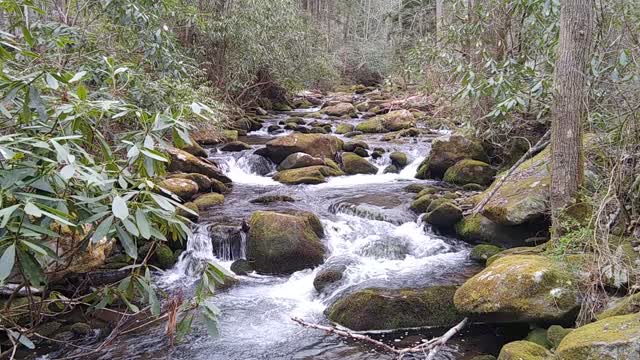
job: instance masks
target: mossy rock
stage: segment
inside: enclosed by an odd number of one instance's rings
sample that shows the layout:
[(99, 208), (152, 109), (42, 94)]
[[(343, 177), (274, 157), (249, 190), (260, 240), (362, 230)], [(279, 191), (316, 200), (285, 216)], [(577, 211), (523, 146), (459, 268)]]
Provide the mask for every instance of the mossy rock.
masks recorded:
[(292, 107), (287, 104), (283, 103), (278, 102), (280, 103), (274, 103), (273, 106), (273, 110), (276, 111), (285, 112), (292, 111)]
[(187, 174), (181, 173), (176, 173), (178, 174), (173, 174), (168, 177), (171, 178), (178, 178), (191, 180), (195, 182), (198, 186), (198, 192), (206, 192), (211, 190), (212, 184), (212, 180), (208, 177), (204, 175), (196, 173), (191, 173)]
[(408, 163), (408, 157), (404, 152), (394, 151), (396, 152), (392, 152), (389, 156), (392, 164), (396, 166), (399, 169), (403, 169)]
[(559, 325), (551, 325), (547, 330), (546, 336), (553, 349), (554, 348), (557, 348), (563, 339), (570, 333), (575, 329), (567, 329)]
[(152, 258), (152, 263), (161, 269), (166, 270), (171, 268), (175, 265), (176, 259), (172, 250), (164, 243), (160, 243), (156, 245)]
[(332, 116), (340, 117), (345, 116), (353, 117), (357, 116), (357, 111), (353, 104), (347, 102), (337, 103), (337, 104), (325, 107), (321, 112), (327, 115)]
[(339, 300), (328, 309), (328, 316), (330, 320), (348, 328), (358, 331), (377, 330), (385, 330), (418, 327), (449, 327), (458, 323), (463, 317), (456, 309), (453, 303), (453, 295), (456, 290), (455, 286), (435, 286), (422, 289), (408, 289), (392, 290), (373, 288), (360, 290)]
[(546, 348), (530, 341), (514, 341), (503, 346), (498, 357), (498, 360), (546, 360), (552, 355)]
[(420, 197), (419, 197), (415, 200), (413, 202), (410, 207), (411, 210), (418, 214), (420, 214), (425, 213), (433, 201), (436, 197), (430, 194), (426, 194)]
[(250, 150), (252, 147), (249, 145), (241, 141), (233, 141), (228, 143), (227, 143), (220, 147), (221, 152), (222, 151), (229, 152), (237, 152), (246, 150)]
[(305, 153), (299, 152), (298, 153), (294, 153), (288, 156), (279, 164), (277, 168), (279, 171), (300, 168), (321, 165), (325, 165), (325, 160), (321, 158), (315, 157)]
[(405, 191), (411, 193), (415, 193), (417, 194), (426, 189), (430, 187), (428, 185), (420, 184), (410, 184), (404, 188)]
[(301, 109), (307, 109), (313, 107), (313, 104), (306, 99), (304, 98), (297, 98), (299, 99), (294, 99), (292, 102), (293, 107)]
[(431, 151), (428, 157), (420, 164), (416, 177), (420, 179), (437, 178), (442, 178), (447, 170), (452, 166), (461, 160), (465, 159), (480, 160), (478, 161), (488, 162), (488, 158), (480, 142), (474, 139), (459, 134), (455, 134), (448, 137), (444, 137), (438, 138), (433, 141)]
[(498, 246), (487, 244), (482, 244), (474, 246), (470, 254), (470, 259), (480, 263), (485, 264), (487, 259), (500, 252), (504, 250)]
[(325, 250), (319, 236), (322, 230), (321, 223), (315, 215), (308, 213), (294, 215), (267, 211), (258, 211), (253, 213), (249, 221), (249, 230), (247, 242), (247, 255), (255, 270), (260, 273), (271, 274), (289, 274), (301, 270), (318, 266), (324, 261)]
[(352, 141), (348, 142), (343, 145), (343, 150), (346, 152), (353, 152), (357, 149), (360, 148), (365, 149), (369, 149), (369, 147), (367, 143), (363, 141), (359, 141), (355, 140), (357, 141)]
[(479, 355), (475, 356), (469, 360), (497, 360), (497, 358), (495, 356), (486, 354), (484, 355)]
[(323, 269), (318, 272), (313, 281), (313, 285), (317, 292), (322, 293), (328, 288), (342, 280), (344, 273), (346, 270), (346, 266), (342, 265), (334, 265)]
[(343, 135), (348, 133), (354, 131), (355, 127), (354, 125), (346, 123), (341, 123), (336, 126), (336, 128), (335, 133), (338, 134)]
[[(505, 257), (519, 255), (540, 255), (542, 256), (546, 254), (547, 243), (536, 246), (526, 246), (510, 248), (502, 251), (490, 257), (486, 262), (487, 266), (500, 259)], [(573, 270), (579, 268), (572, 265), (569, 260), (569, 257), (565, 257), (564, 262)]]
[(74, 334), (84, 336), (93, 333), (93, 330), (89, 324), (82, 322), (78, 322), (71, 325), (70, 329)]
[(375, 117), (367, 120), (363, 121), (356, 125), (355, 130), (364, 133), (382, 133), (387, 132), (383, 125), (383, 117)]
[(460, 185), (464, 185), (472, 183), (483, 185), (489, 185), (493, 182), (496, 172), (490, 165), (484, 162), (470, 159), (465, 159), (460, 161), (459, 161), (452, 166), (448, 168), (444, 175), (443, 180), (449, 183)]
[(289, 196), (285, 195), (266, 195), (251, 200), (248, 202), (255, 204), (270, 204), (276, 202), (295, 202), (295, 199)]
[(438, 190), (432, 187), (426, 186), (421, 190), (419, 191), (416, 197), (417, 198), (421, 197), (428, 194), (435, 194), (439, 191)]
[(640, 313), (611, 317), (577, 328), (562, 339), (556, 351), (557, 360), (635, 360), (639, 358), (640, 354)]
[(244, 259), (238, 259), (233, 262), (230, 267), (230, 270), (237, 275), (247, 275), (254, 271), (253, 270), (253, 269), (250, 262)]
[(179, 149), (180, 149), (198, 157), (204, 157), (204, 158), (208, 157), (208, 152), (193, 139), (191, 139), (191, 144), (186, 144), (186, 143), (179, 147)]
[[(204, 145), (216, 145), (218, 144), (237, 140), (239, 134), (238, 130), (222, 130), (214, 128), (206, 128), (204, 129), (199, 129), (191, 132), (192, 139), (199, 144)], [(205, 157), (209, 154), (204, 154), (204, 156), (201, 152), (197, 154), (189, 149), (184, 148), (181, 150), (187, 151), (193, 155), (198, 156)]]
[(217, 193), (211, 193), (198, 196), (193, 202), (198, 208), (201, 211), (206, 210), (212, 207), (218, 206), (224, 204), (224, 195)]
[(485, 187), (481, 185), (474, 183), (469, 183), (464, 185), (463, 185), (462, 189), (466, 191), (481, 191), (485, 190)]
[(345, 173), (353, 175), (358, 174), (375, 174), (378, 172), (378, 168), (365, 159), (354, 153), (346, 152), (342, 154), (342, 159), (343, 169)]
[(479, 214), (466, 216), (454, 226), (458, 237), (462, 240), (472, 244), (485, 243), (508, 248), (527, 245), (524, 240), (534, 237), (538, 232), (537, 227), (528, 225), (510, 226), (501, 225), (494, 222)]
[(458, 221), (462, 219), (462, 210), (457, 206), (452, 203), (447, 201), (443, 203), (431, 210), (429, 210), (434, 202), (431, 203), (428, 209), (429, 212), (424, 216), (424, 220), (428, 223), (434, 226), (442, 228), (450, 228), (454, 226)]
[(199, 189), (198, 184), (192, 180), (180, 178), (171, 178), (161, 181), (158, 186), (174, 194), (184, 201), (190, 200), (194, 195), (198, 193)]
[(531, 330), (527, 336), (524, 340), (535, 343), (547, 349), (552, 349), (552, 344), (547, 338), (547, 330), (542, 328), (536, 328)]
[(343, 141), (334, 136), (322, 134), (300, 134), (297, 133), (277, 138), (267, 142), (265, 151), (268, 158), (278, 164), (291, 154), (300, 152), (308, 154), (314, 157), (334, 159), (338, 151), (342, 150)]
[(478, 274), (466, 281), (457, 291), (454, 300), (457, 308), (462, 312), (466, 313), (479, 320), (492, 323), (507, 322), (550, 322), (560, 323), (573, 321), (580, 306), (577, 285), (578, 281), (576, 275), (571, 272), (561, 263), (547, 257), (534, 255), (514, 255), (504, 257), (495, 261)]
[(326, 182), (326, 177), (336, 176), (340, 176), (344, 175), (344, 172), (328, 166), (320, 165), (322, 166), (314, 166), (280, 171), (273, 176), (273, 179), (284, 184), (290, 185), (307, 184), (318, 184)]
[(396, 174), (400, 173), (401, 170), (395, 165), (389, 165), (383, 170), (383, 174), (387, 174), (389, 173)]
[(388, 113), (384, 115), (382, 120), (382, 124), (384, 128), (387, 132), (399, 131), (415, 127), (415, 120), (414, 116), (410, 111), (406, 110), (396, 110)]
[(191, 173), (199, 173), (227, 184), (232, 183), (231, 179), (226, 176), (223, 171), (218, 168), (215, 164), (208, 162), (179, 149), (171, 148), (165, 150), (171, 159), (167, 170), (174, 172)]
[(604, 311), (597, 315), (597, 319), (600, 320), (608, 318), (608, 317), (624, 315), (640, 312), (640, 293), (636, 293), (625, 297), (617, 301), (610, 307)]

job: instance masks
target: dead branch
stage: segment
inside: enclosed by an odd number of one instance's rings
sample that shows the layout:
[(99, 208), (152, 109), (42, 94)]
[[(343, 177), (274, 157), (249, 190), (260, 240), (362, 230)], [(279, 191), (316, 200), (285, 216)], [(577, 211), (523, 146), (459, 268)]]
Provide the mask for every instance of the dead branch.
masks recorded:
[(351, 332), (347, 330), (343, 330), (333, 327), (319, 325), (306, 322), (299, 318), (292, 318), (292, 320), (304, 327), (316, 329), (324, 331), (328, 334), (333, 334), (345, 338), (368, 343), (386, 352), (397, 355), (397, 359), (402, 359), (406, 354), (413, 353), (421, 353), (429, 351), (427, 359), (432, 360), (441, 348), (456, 334), (461, 331), (468, 322), (468, 318), (464, 318), (460, 323), (448, 330), (445, 334), (440, 337), (432, 339), (411, 348), (397, 349), (382, 342), (365, 335)]
[(542, 138), (521, 157), (507, 172), (507, 173), (498, 180), (489, 193), (477, 206), (467, 214), (475, 215), (481, 212), (497, 191), (505, 182), (514, 171), (523, 163), (527, 160), (536, 155), (546, 147), (550, 142), (551, 130), (544, 134)]

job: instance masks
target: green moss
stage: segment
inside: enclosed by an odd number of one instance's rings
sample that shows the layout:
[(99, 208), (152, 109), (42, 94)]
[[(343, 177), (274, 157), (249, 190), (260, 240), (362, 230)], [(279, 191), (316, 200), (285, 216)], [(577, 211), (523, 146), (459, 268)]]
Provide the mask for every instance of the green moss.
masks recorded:
[(482, 244), (474, 247), (470, 254), (470, 259), (484, 264), (490, 257), (504, 250), (498, 246), (487, 244)]
[(343, 135), (348, 133), (354, 131), (355, 127), (354, 125), (346, 123), (341, 123), (336, 126), (336, 128), (335, 133)]
[(408, 158), (406, 154), (402, 152), (394, 151), (396, 152), (392, 152), (389, 156), (391, 160), (392, 164), (396, 165), (399, 168), (404, 168), (408, 163)]
[(191, 212), (186, 211), (181, 208), (177, 208), (177, 209), (176, 213), (179, 215), (184, 217), (196, 223), (199, 219), (199, 210), (198, 206), (194, 203), (193, 202), (189, 202), (184, 204), (183, 205), (183, 206), (191, 210)]
[(318, 165), (320, 166), (314, 166), (280, 171), (274, 175), (273, 179), (282, 183), (290, 185), (303, 184), (317, 184), (325, 182), (327, 176), (341, 176), (345, 174), (342, 171), (328, 166)]
[(434, 196), (430, 194), (426, 194), (418, 198), (411, 204), (410, 209), (415, 212), (419, 214), (426, 212), (431, 203), (434, 199)]
[(481, 161), (467, 159), (459, 161), (447, 169), (444, 175), (443, 180), (450, 183), (460, 185), (465, 185), (470, 183), (474, 183), (483, 185), (487, 185), (491, 184), (495, 175), (495, 170), (488, 164)]
[(413, 289), (391, 290), (373, 288), (361, 290), (351, 294), (341, 299), (329, 308), (328, 315), (331, 320), (349, 328), (353, 330), (377, 330), (406, 328), (426, 326), (449, 327), (461, 320), (462, 316), (455, 308), (452, 300), (456, 288), (452, 286), (435, 286), (430, 288), (420, 289)]
[(200, 196), (192, 202), (197, 206), (199, 210), (205, 210), (212, 207), (222, 205), (224, 202), (224, 195), (216, 193), (212, 193), (206, 194)]
[(292, 109), (290, 106), (284, 103), (277, 103), (273, 104), (273, 110), (278, 111), (291, 111)]
[(528, 341), (516, 341), (507, 344), (502, 348), (497, 360), (545, 360), (550, 354), (545, 348), (535, 343)]
[(424, 216), (424, 220), (428, 223), (435, 226), (440, 227), (448, 228), (454, 226), (462, 217), (462, 211), (459, 207), (448, 201), (441, 204), (437, 206), (433, 209), (429, 210), (434, 204), (438, 200), (434, 200), (428, 207), (428, 213)]
[(190, 179), (173, 178), (162, 180), (158, 185), (162, 188), (165, 189), (181, 198), (186, 201), (192, 198), (198, 191), (198, 184)]
[(154, 265), (158, 266), (159, 268), (164, 270), (169, 269), (175, 264), (176, 260), (174, 256), (173, 251), (166, 245), (162, 243), (156, 245), (153, 256), (153, 260)]
[(600, 320), (615, 316), (625, 315), (640, 312), (640, 292), (623, 298), (618, 301), (611, 307), (598, 315), (597, 318)]
[(640, 351), (640, 313), (627, 315), (610, 317), (578, 328), (567, 335), (560, 343), (557, 349), (556, 353), (559, 360), (578, 360), (589, 359), (618, 360), (630, 360), (638, 358), (638, 351)]
[(365, 159), (354, 153), (346, 152), (342, 154), (342, 160), (344, 172), (348, 174), (377, 174), (378, 168)]
[(561, 326), (557, 325), (551, 325), (547, 330), (547, 338), (553, 348), (557, 348), (562, 340), (570, 333), (574, 330), (572, 329), (566, 329)]
[(421, 197), (425, 195), (431, 194), (435, 194), (437, 191), (435, 188), (423, 186), (422, 190), (420, 190), (416, 196), (416, 199)]
[(466, 217), (455, 225), (456, 233), (464, 239), (470, 239), (475, 238), (475, 235), (480, 233), (481, 220), (482, 216), (479, 214), (474, 214)]
[(383, 119), (380, 117), (374, 117), (359, 123), (355, 128), (356, 131), (360, 131), (364, 133), (382, 133), (387, 132), (383, 125)]
[(552, 345), (547, 338), (547, 330), (545, 329), (540, 328), (536, 328), (529, 332), (529, 333), (525, 339), (524, 340), (535, 343), (547, 349), (551, 349)]
[(205, 192), (211, 190), (212, 184), (212, 180), (208, 177), (204, 175), (196, 173), (189, 173), (187, 174), (183, 173), (174, 174), (170, 175), (170, 178), (176, 178), (187, 179), (195, 182), (198, 186), (199, 192)]
[(404, 188), (405, 191), (410, 193), (414, 193), (419, 194), (415, 197), (418, 198), (419, 198), (422, 191), (430, 187), (426, 186), (428, 185), (418, 184), (410, 184)]

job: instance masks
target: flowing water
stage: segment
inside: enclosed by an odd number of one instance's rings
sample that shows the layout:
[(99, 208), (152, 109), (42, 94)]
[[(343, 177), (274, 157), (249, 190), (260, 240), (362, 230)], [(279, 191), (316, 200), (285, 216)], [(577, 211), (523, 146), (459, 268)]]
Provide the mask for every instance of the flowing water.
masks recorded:
[[(193, 332), (181, 343), (169, 350), (162, 325), (126, 337), (120, 338), (97, 358), (103, 359), (122, 358), (221, 359), (386, 359), (391, 357), (371, 350), (368, 346), (328, 336), (319, 331), (302, 328), (291, 321), (291, 317), (300, 317), (310, 322), (328, 324), (324, 311), (336, 299), (355, 290), (368, 287), (398, 288), (460, 283), (477, 270), (468, 260), (469, 247), (458, 240), (438, 235), (408, 209), (413, 196), (402, 189), (412, 183), (429, 183), (414, 178), (418, 166), (430, 150), (430, 138), (408, 138), (400, 142), (383, 142), (380, 135), (367, 136), (366, 141), (371, 148), (382, 147), (387, 150), (385, 156), (374, 161), (379, 168), (378, 174), (336, 177), (323, 184), (288, 186), (273, 181), (269, 175), (276, 167), (252, 152), (273, 137), (264, 130), (269, 125), (282, 120), (286, 115), (279, 115), (264, 123), (264, 128), (241, 139), (252, 145), (255, 149), (234, 153), (224, 153), (212, 148), (210, 158), (222, 166), (234, 184), (232, 193), (226, 196), (225, 205), (201, 214), (201, 219), (174, 269), (157, 275), (161, 289), (169, 293), (182, 293), (187, 298), (192, 294), (197, 280), (196, 275), (204, 262), (215, 261), (228, 268), (232, 261), (245, 256), (246, 235), (240, 230), (241, 222), (257, 210), (276, 210), (295, 209), (312, 211), (322, 219), (326, 235), (324, 241), (329, 254), (324, 265), (316, 269), (300, 271), (288, 276), (267, 276), (255, 274), (239, 277), (240, 283), (229, 290), (220, 292), (212, 300), (222, 311), (219, 321), (219, 337), (209, 337), (203, 325), (195, 321)], [(440, 359), (465, 358), (468, 354), (492, 350), (490, 342), (480, 336), (469, 336), (466, 341), (452, 340), (448, 347), (438, 355)], [(312, 284), (315, 275), (323, 266), (343, 264), (347, 269), (342, 283), (328, 294), (318, 295)], [(382, 174), (382, 170), (390, 163), (388, 154), (395, 149), (409, 154), (410, 164), (399, 174)], [(396, 345), (434, 334), (419, 329), (375, 335)], [(289, 195), (297, 201), (254, 205), (250, 200), (263, 195)]]

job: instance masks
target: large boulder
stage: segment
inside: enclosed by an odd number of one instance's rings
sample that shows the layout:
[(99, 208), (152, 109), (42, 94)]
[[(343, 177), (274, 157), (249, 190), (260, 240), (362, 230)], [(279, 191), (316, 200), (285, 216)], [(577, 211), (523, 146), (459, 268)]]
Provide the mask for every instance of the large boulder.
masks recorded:
[(277, 168), (279, 171), (320, 165), (325, 165), (325, 160), (321, 158), (314, 157), (306, 153), (298, 152), (299, 153), (294, 153), (288, 156), (279, 164)]
[(415, 120), (414, 116), (410, 111), (406, 110), (395, 110), (397, 111), (392, 111), (387, 114), (383, 116), (382, 125), (388, 132), (404, 130), (415, 126)]
[(195, 156), (202, 157), (208, 157), (208, 151), (206, 150), (201, 146), (195, 140), (191, 139), (191, 143), (189, 144), (185, 143), (178, 148), (189, 153)]
[[(520, 165), (500, 187), (483, 208), (482, 215), (496, 223), (511, 226), (534, 222), (545, 217), (548, 212), (548, 207), (550, 176), (549, 168), (550, 158), (550, 151), (547, 149)], [(483, 197), (490, 193), (500, 177), (498, 176), (492, 186), (483, 193)]]
[(215, 206), (223, 205), (224, 201), (224, 195), (217, 193), (210, 193), (201, 195), (192, 202), (197, 206), (199, 210), (205, 210)]
[(376, 166), (372, 164), (364, 158), (354, 153), (346, 152), (342, 154), (342, 161), (344, 172), (351, 175), (358, 174), (376, 174), (378, 170)]
[(299, 214), (288, 214), (266, 211), (258, 211), (253, 213), (249, 221), (249, 230), (247, 242), (247, 256), (256, 271), (260, 273), (271, 274), (289, 274), (301, 270), (314, 267), (319, 265), (324, 261), (325, 249), (320, 239), (323, 233), (320, 221), (315, 215), (309, 213)]
[(552, 259), (543, 256), (531, 255), (515, 255), (501, 258), (493, 262), (484, 270), (468, 280), (457, 290), (454, 300), (456, 306), (460, 311), (468, 314), (481, 321), (493, 322), (571, 322), (575, 317), (580, 304), (578, 299), (577, 278), (562, 264)]
[(537, 236), (539, 230), (536, 226), (524, 225), (512, 226), (500, 225), (488, 219), (481, 214), (476, 214), (467, 216), (455, 225), (456, 232), (459, 238), (472, 244), (485, 243), (497, 245), (508, 248), (530, 245), (524, 241)]
[(363, 121), (356, 125), (355, 130), (364, 133), (384, 133), (389, 131), (384, 128), (383, 121), (383, 117), (377, 116)]
[(223, 183), (228, 184), (232, 182), (216, 165), (212, 163), (192, 155), (185, 151), (174, 148), (169, 148), (165, 150), (170, 157), (170, 162), (168, 168), (169, 171), (188, 173), (198, 173), (220, 181)]
[(424, 215), (424, 220), (428, 223), (436, 227), (443, 228), (450, 228), (454, 226), (462, 217), (462, 211), (459, 207), (448, 201), (438, 205), (434, 208)]
[(610, 317), (578, 328), (571, 332), (562, 339), (556, 351), (556, 358), (559, 360), (594, 360), (598, 359), (609, 360), (634, 360), (640, 358), (640, 313), (634, 313), (634, 314)]
[(373, 288), (360, 290), (341, 299), (332, 305), (328, 310), (328, 316), (330, 320), (355, 331), (378, 330), (384, 330), (419, 327), (449, 327), (454, 325), (462, 319), (462, 315), (457, 311), (453, 303), (453, 297), (456, 290), (455, 286), (435, 286), (422, 289), (405, 289), (393, 290)]
[(228, 143), (227, 143), (220, 147), (221, 152), (222, 151), (229, 152), (237, 152), (251, 149), (251, 146), (241, 141), (233, 141)]
[[(191, 132), (192, 138), (198, 143), (204, 145), (215, 145), (226, 142), (233, 141), (237, 140), (239, 134), (237, 130), (220, 130), (213, 128), (206, 128), (202, 129), (199, 129)], [(193, 154), (197, 156), (199, 155)]]
[(610, 317), (615, 316), (625, 315), (640, 312), (640, 293), (636, 293), (620, 299), (611, 305), (609, 308), (597, 315), (597, 318), (600, 320)]
[(338, 134), (343, 135), (348, 133), (354, 131), (355, 127), (354, 125), (346, 123), (341, 123), (336, 126), (336, 128), (335, 133)]
[(533, 342), (527, 341), (514, 341), (503, 346), (498, 357), (498, 360), (545, 360), (550, 357), (551, 353), (544, 347)]
[(345, 174), (340, 170), (330, 166), (318, 165), (320, 166), (313, 166), (280, 171), (273, 176), (273, 179), (284, 184), (290, 185), (307, 184), (318, 184), (326, 182), (326, 177), (335, 176), (341, 176)]
[(334, 136), (321, 134), (305, 134), (295, 133), (269, 141), (266, 145), (266, 155), (276, 163), (280, 163), (291, 154), (300, 152), (308, 154), (315, 157), (332, 159), (336, 157), (337, 152), (341, 150), (343, 145), (343, 141)]
[(493, 182), (496, 172), (490, 165), (484, 162), (470, 159), (465, 159), (455, 163), (452, 167), (448, 168), (444, 175), (443, 180), (449, 183), (460, 185), (473, 184), (471, 183), (487, 186)]
[(185, 174), (183, 173), (173, 174), (169, 175), (169, 178), (179, 178), (191, 180), (195, 182), (198, 186), (198, 192), (206, 192), (211, 190), (212, 186), (212, 180), (208, 177), (204, 175), (196, 173)]
[(442, 178), (447, 170), (459, 161), (465, 159), (470, 159), (488, 162), (489, 160), (480, 142), (459, 134), (455, 134), (450, 136), (438, 138), (433, 141), (431, 151), (428, 157), (420, 164), (416, 177), (420, 179), (437, 178)]
[(199, 189), (198, 184), (192, 180), (180, 178), (170, 178), (162, 181), (158, 184), (161, 188), (170, 192), (176, 195), (184, 201), (189, 201), (194, 195), (198, 193)]
[(357, 111), (353, 104), (346, 102), (342, 102), (334, 105), (328, 106), (321, 110), (323, 113), (332, 116), (340, 117), (346, 115), (354, 117), (357, 115)]

